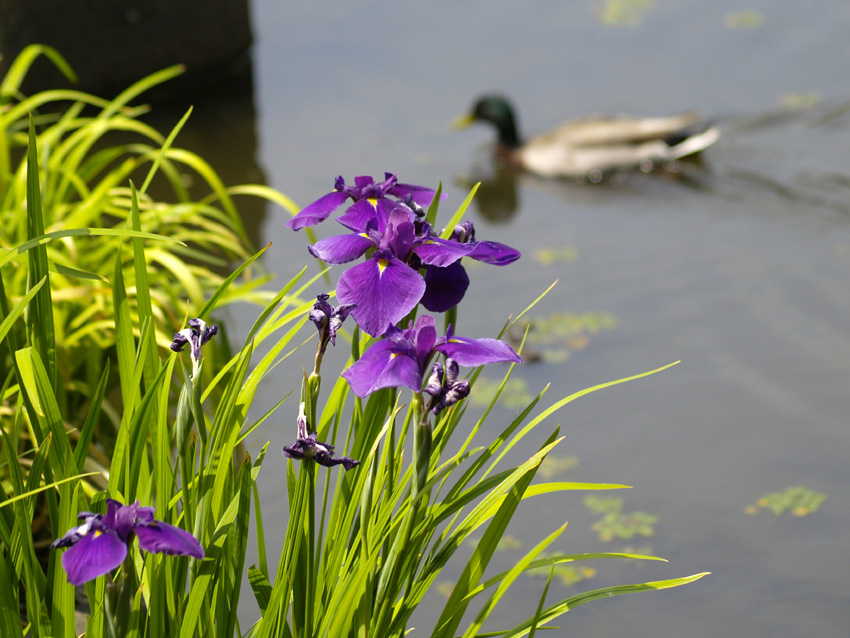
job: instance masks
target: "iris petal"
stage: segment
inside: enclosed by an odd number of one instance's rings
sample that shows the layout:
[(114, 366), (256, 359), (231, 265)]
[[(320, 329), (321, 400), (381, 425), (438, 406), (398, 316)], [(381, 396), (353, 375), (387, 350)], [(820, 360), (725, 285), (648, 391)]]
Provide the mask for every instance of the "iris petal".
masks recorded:
[(415, 226), (409, 219), (410, 215), (408, 208), (397, 206), (390, 215), (387, 228), (383, 235), (380, 245), (381, 249), (389, 249), (397, 257), (401, 259), (405, 259), (413, 246), (416, 239)]
[[(433, 199), (435, 192), (434, 190), (426, 187), (402, 183), (398, 183), (387, 192), (392, 195), (402, 200), (409, 194), (413, 201), (420, 206), (426, 207), (430, 205)], [(441, 200), (446, 198), (448, 194), (442, 194)]]
[(389, 326), (398, 322), (414, 308), (425, 292), (425, 282), (420, 274), (399, 260), (378, 251), (372, 259), (348, 269), (340, 276), (337, 287), (337, 297), (340, 302), (348, 304), (357, 304), (352, 314), (360, 328), (368, 334), (375, 337), (383, 335)]
[(64, 553), (62, 557), (62, 564), (71, 585), (79, 585), (107, 573), (121, 565), (127, 554), (127, 544), (121, 540), (115, 532), (109, 531), (102, 532), (98, 531), (82, 538)]
[(476, 247), (472, 244), (464, 244), (457, 242), (433, 237), (426, 242), (414, 248), (413, 252), (419, 257), (423, 264), (441, 267), (445, 267), (470, 254)]
[(169, 524), (158, 521), (154, 521), (145, 525), (138, 525), (133, 531), (138, 538), (140, 548), (151, 553), (163, 553), (168, 555), (191, 556), (201, 560), (205, 555), (199, 541), (187, 531)]
[(317, 200), (303, 209), (285, 224), (290, 228), (297, 231), (305, 227), (313, 226), (323, 221), (329, 217), (331, 213), (343, 203), (349, 195), (344, 191), (334, 191)]
[(470, 282), (469, 278), (461, 262), (458, 261), (444, 268), (428, 266), (425, 273), (426, 291), (420, 302), (429, 312), (444, 312), (456, 306), (463, 298)]
[(412, 329), (405, 331), (405, 335), (413, 342), (415, 350), (415, 356), (420, 366), (420, 372), (424, 374), (424, 367), (427, 361), (432, 355), (437, 340), (436, 323), (434, 317), (429, 315), (421, 315), (417, 319)]
[(367, 199), (361, 199), (348, 208), (343, 214), (336, 218), (336, 221), (351, 230), (357, 233), (365, 232), (368, 222), (376, 217), (378, 213), (376, 207)]
[(474, 244), (473, 250), (469, 253), (469, 257), (489, 264), (502, 266), (509, 264), (517, 260), (522, 255), (519, 251), (506, 245), (497, 242), (485, 241)]
[(362, 398), (375, 391), (383, 388), (405, 386), (419, 392), (422, 380), (418, 362), (411, 352), (399, 352), (399, 348), (392, 342), (385, 340), (376, 343), (369, 348), (359, 360), (343, 372), (342, 376), (346, 379), (356, 395)]
[(346, 234), (325, 238), (308, 247), (308, 251), (315, 257), (327, 263), (334, 264), (340, 264), (352, 261), (363, 255), (373, 244), (369, 238), (358, 234)]
[(444, 337), (438, 340), (436, 350), (457, 361), (460, 365), (473, 367), (490, 363), (505, 362), (511, 362), (522, 363), (521, 359), (507, 343), (494, 339), (474, 339), (465, 337), (453, 336), (449, 338)]
[(357, 189), (362, 190), (368, 186), (375, 184), (374, 180), (371, 176), (367, 176), (356, 176), (354, 179), (355, 185)]

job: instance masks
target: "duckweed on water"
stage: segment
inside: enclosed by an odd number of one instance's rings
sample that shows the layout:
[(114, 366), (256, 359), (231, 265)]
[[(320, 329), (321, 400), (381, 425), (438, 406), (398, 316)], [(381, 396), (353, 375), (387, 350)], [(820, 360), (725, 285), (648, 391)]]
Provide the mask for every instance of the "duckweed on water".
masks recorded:
[(540, 475), (546, 479), (551, 479), (569, 472), (578, 468), (579, 464), (579, 457), (567, 455), (561, 456), (557, 456), (549, 455), (541, 464), (539, 471)]
[(544, 317), (537, 317), (517, 322), (508, 336), (513, 344), (518, 344), (528, 330), (528, 334), (524, 351), (524, 360), (541, 361), (547, 363), (561, 363), (569, 359), (572, 353), (583, 350), (589, 345), (591, 337), (601, 332), (613, 330), (617, 327), (617, 319), (611, 312), (593, 312), (581, 313), (553, 312)]
[(622, 512), (623, 499), (618, 497), (601, 497), (587, 496), (584, 501), (586, 507), (596, 514), (600, 514), (601, 518), (592, 525), (592, 529), (597, 532), (601, 542), (608, 542), (615, 538), (630, 539), (635, 536), (650, 537), (654, 535), (654, 527), (658, 520), (657, 516), (642, 511)]
[[(530, 402), (534, 397), (529, 391), (527, 383), (523, 380), (511, 378), (507, 381), (504, 388), (498, 398), (498, 404), (509, 409), (515, 409)], [(482, 407), (489, 405), (495, 397), (502, 382), (482, 376), (476, 380), (476, 393), (467, 399), (475, 406)]]
[(724, 19), (724, 26), (728, 29), (754, 29), (763, 26), (764, 22), (764, 14), (760, 11), (750, 10), (728, 13)]
[(598, 18), (599, 22), (607, 26), (622, 27), (635, 27), (639, 25), (647, 12), (651, 10), (655, 4), (654, 0), (607, 0), (598, 12)]
[(801, 517), (815, 512), (826, 499), (826, 494), (821, 493), (803, 486), (792, 486), (783, 491), (770, 493), (763, 496), (758, 500), (755, 506), (751, 505), (746, 508), (747, 514), (755, 514), (764, 509), (770, 510), (777, 516), (789, 511), (793, 516)]
[[(575, 585), (583, 581), (594, 577), (598, 571), (594, 568), (579, 564), (569, 563), (559, 563), (554, 566), (553, 575), (565, 587)], [(548, 578), (550, 573), (550, 565), (529, 570), (529, 576), (541, 578)], [(541, 553), (539, 557), (544, 558), (553, 554)]]
[(557, 263), (567, 263), (575, 261), (578, 256), (578, 250), (573, 246), (562, 246), (560, 247), (541, 247), (534, 251), (533, 256), (534, 260), (542, 265), (547, 266)]

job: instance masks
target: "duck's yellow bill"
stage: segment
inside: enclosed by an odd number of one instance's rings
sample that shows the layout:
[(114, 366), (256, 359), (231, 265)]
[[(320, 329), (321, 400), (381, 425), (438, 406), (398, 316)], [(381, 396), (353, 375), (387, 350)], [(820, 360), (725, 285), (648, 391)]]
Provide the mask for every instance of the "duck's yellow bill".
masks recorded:
[(476, 120), (472, 114), (468, 114), (457, 118), (452, 122), (452, 128), (455, 130), (459, 130), (468, 127)]

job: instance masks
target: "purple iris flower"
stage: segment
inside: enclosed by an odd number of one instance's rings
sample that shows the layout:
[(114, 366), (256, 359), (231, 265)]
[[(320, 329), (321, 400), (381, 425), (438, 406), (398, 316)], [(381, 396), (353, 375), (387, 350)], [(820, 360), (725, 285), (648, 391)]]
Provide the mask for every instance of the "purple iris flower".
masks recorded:
[(469, 381), (458, 379), (459, 373), (458, 363), (453, 358), (447, 358), (445, 368), (438, 362), (434, 362), (431, 374), (423, 391), (432, 396), (427, 409), (437, 415), (444, 409), (467, 397), (470, 391)]
[(376, 210), (380, 210), (386, 216), (397, 203), (406, 199), (420, 206), (429, 206), (436, 191), (421, 186), (399, 183), (396, 176), (385, 172), (385, 181), (376, 183), (371, 176), (356, 176), (354, 185), (346, 185), (342, 175), (336, 178), (333, 191), (325, 195), (306, 207), (285, 224), (296, 231), (302, 228), (316, 225), (326, 219), (350, 197), (354, 202), (338, 220), (349, 228), (363, 225)]
[[(519, 251), (497, 242), (475, 242), (471, 222), (466, 222), (463, 235), (458, 234), (459, 239), (442, 239), (432, 235), (430, 225), (408, 205), (398, 204), (386, 214), (379, 210), (370, 212), (369, 220), (359, 219), (351, 226), (355, 233), (328, 237), (307, 248), (311, 254), (327, 263), (336, 264), (348, 263), (374, 249), (371, 257), (345, 271), (340, 277), (337, 288), (337, 296), (341, 302), (356, 305), (353, 315), (361, 329), (372, 336), (380, 336), (392, 325), (404, 318), (420, 301), (431, 312), (443, 312), (457, 305), (464, 295), (470, 281), (459, 261), (463, 257), (469, 257), (497, 265), (507, 265), (520, 257)], [(425, 266), (424, 279), (418, 270)]]
[(471, 367), (498, 362), (514, 362), (521, 363), (521, 359), (507, 343), (494, 339), (474, 339), (454, 335), (450, 326), (445, 336), (437, 336), (434, 317), (422, 314), (415, 324), (404, 330), (392, 325), (386, 332), (385, 338), (375, 343), (363, 353), (362, 357), (342, 374), (358, 397), (362, 398), (379, 389), (391, 387), (410, 387), (415, 393), (422, 390), (423, 378), (431, 359), (437, 352), (455, 360), (457, 364)]
[(328, 263), (337, 264), (349, 262), (363, 255), (370, 249), (375, 249), (371, 258), (346, 270), (339, 278), (336, 293), (342, 303), (355, 305), (352, 315), (363, 331), (373, 336), (382, 335), (390, 325), (397, 323), (413, 309), (424, 294), (426, 285), (422, 275), (407, 263), (415, 246), (426, 240), (430, 229), (417, 222), (415, 213), (405, 205), (396, 205), (384, 219), (382, 212), (373, 212), (371, 217), (360, 232), (326, 238), (309, 247), (310, 253)]
[(347, 457), (333, 457), (334, 446), (317, 440), (317, 434), (309, 431), (307, 419), (305, 413), (305, 403), (301, 402), (297, 422), (297, 438), (295, 444), (283, 447), (283, 456), (297, 460), (312, 459), (317, 463), (326, 467), (331, 467), (342, 464), (345, 470), (349, 470), (359, 465), (360, 461)]
[(204, 552), (198, 540), (185, 530), (154, 519), (154, 507), (139, 507), (139, 501), (126, 506), (112, 499), (107, 499), (107, 513), (103, 515), (82, 511), (77, 518), (84, 520), (83, 524), (70, 530), (63, 536), (52, 543), (52, 548), (71, 547), (62, 555), (62, 564), (70, 583), (76, 586), (103, 575), (120, 566), (127, 556), (129, 546), (134, 536), (138, 538), (140, 548), (151, 553), (162, 553), (170, 555), (190, 556), (200, 559), (204, 559)]

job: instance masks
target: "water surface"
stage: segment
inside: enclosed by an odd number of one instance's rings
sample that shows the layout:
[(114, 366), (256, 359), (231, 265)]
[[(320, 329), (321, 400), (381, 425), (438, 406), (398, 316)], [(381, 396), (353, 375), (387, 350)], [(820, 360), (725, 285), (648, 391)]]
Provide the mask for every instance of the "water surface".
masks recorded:
[[(617, 326), (584, 336), (564, 360), (523, 365), (514, 373), (534, 394), (551, 381), (550, 400), (594, 384), (681, 361), (665, 373), (583, 398), (560, 413), (564, 454), (578, 457), (579, 466), (558, 478), (631, 484), (623, 508), (657, 515), (654, 537), (600, 542), (581, 496), (538, 501), (510, 530), (527, 549), (564, 520), (571, 522), (556, 549), (566, 552), (615, 551), (627, 544), (666, 557), (670, 563), (596, 563), (596, 575), (575, 587), (553, 585), (550, 600), (598, 587), (712, 571), (712, 575), (682, 589), (597, 602), (568, 613), (557, 636), (748, 637), (846, 636), (850, 612), (846, 582), (848, 560), (850, 356), (850, 120), (847, 114), (850, 4), (839, 2), (696, 2), (524, 2), (336, 3), (255, 1), (253, 8), (257, 160), (269, 183), (304, 205), (331, 189), (334, 177), (397, 172), (402, 180), (432, 186), (442, 179), (451, 211), (464, 199), (469, 182), (493, 176), (487, 149), (493, 134), (484, 128), (455, 133), (448, 126), (482, 92), (498, 90), (515, 99), (523, 131), (541, 131), (568, 117), (597, 111), (660, 115), (696, 108), (719, 122), (724, 135), (705, 155), (706, 166), (687, 182), (637, 175), (615, 188), (521, 180), (489, 198), (502, 205), (491, 217), (472, 211), (479, 237), (510, 243), (525, 255), (508, 269), (476, 268), (460, 319), (465, 335), (491, 335), (557, 278), (560, 283), (533, 313), (605, 313)], [(274, 244), (267, 263), (284, 282), (305, 264), (304, 237), (284, 229), (285, 212), (269, 209), (260, 234)], [(798, 485), (828, 495), (825, 504), (807, 517), (746, 512), (763, 495)], [(283, 466), (267, 461), (261, 475), (268, 544), (279, 548), (286, 518)], [(495, 612), (495, 627), (511, 626), (518, 614), (531, 614), (544, 581), (527, 578)], [(256, 450), (268, 439), (276, 450), (293, 438), (294, 405), (251, 441)], [(296, 385), (306, 353), (263, 390), (258, 414)], [(540, 263), (533, 255), (540, 247), (575, 258)], [(258, 613), (247, 591), (242, 601), (246, 620)], [(491, 425), (498, 429), (513, 413), (506, 408)], [(413, 625), (429, 626), (426, 612)], [(498, 557), (506, 565), (518, 553)]]

